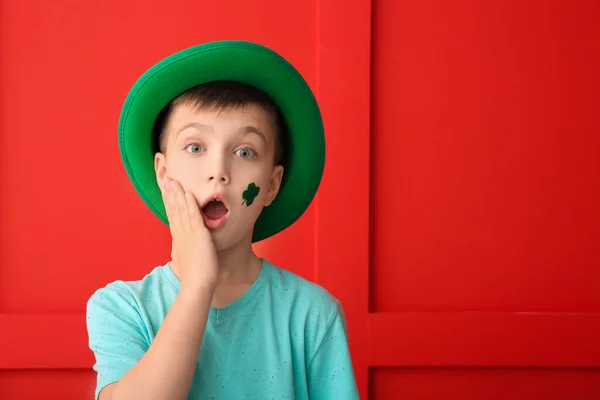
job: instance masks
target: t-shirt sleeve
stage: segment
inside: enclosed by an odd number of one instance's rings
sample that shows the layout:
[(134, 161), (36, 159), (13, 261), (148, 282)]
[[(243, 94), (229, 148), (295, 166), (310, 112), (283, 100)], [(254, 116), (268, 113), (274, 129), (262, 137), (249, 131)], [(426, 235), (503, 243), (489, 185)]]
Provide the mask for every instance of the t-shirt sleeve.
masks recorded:
[(132, 295), (123, 290), (103, 288), (94, 293), (87, 303), (86, 318), (89, 346), (95, 357), (94, 369), (97, 374), (97, 380), (95, 394), (97, 400), (101, 390), (109, 384), (119, 381), (123, 375), (139, 361), (149, 347), (142, 329), (142, 320), (136, 303)]
[(338, 305), (337, 310), (328, 329), (308, 366), (308, 376), (309, 398), (328, 400), (329, 399), (343, 399), (350, 400), (359, 399), (351, 358), (348, 346), (347, 333), (344, 314), (341, 305)]

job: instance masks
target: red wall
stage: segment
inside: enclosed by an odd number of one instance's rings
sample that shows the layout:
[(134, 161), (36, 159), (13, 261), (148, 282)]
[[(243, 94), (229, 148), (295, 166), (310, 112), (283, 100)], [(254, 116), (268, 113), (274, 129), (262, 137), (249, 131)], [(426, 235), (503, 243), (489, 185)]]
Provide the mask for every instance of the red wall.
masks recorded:
[(0, 314), (0, 399), (91, 398), (95, 381), (85, 328), (85, 302), (95, 289), (115, 279), (137, 279), (169, 257), (169, 233), (137, 197), (119, 160), (116, 133), (119, 111), (128, 89), (141, 72), (166, 54), (203, 41), (219, 39), (251, 39), (276, 49), (298, 67), (316, 93), (326, 119), (328, 158), (322, 189), (306, 215), (288, 231), (255, 247), (263, 256), (324, 286), (343, 301), (349, 321), (351, 347), (362, 398), (584, 399), (600, 397), (600, 252), (600, 123), (597, 116), (600, 88), (600, 3), (594, 1), (550, 2), (407, 1), (377, 0), (297, 2), (188, 2), (174, 0), (159, 7), (142, 1), (61, 2), (0, 1)]

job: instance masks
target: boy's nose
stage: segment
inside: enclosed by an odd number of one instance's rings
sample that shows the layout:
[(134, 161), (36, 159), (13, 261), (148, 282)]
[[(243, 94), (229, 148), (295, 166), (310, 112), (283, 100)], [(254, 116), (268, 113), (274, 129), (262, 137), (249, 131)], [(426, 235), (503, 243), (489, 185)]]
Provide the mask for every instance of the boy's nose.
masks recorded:
[(209, 181), (213, 181), (218, 180), (222, 183), (226, 183), (225, 184), (229, 182), (229, 180), (228, 176), (225, 175), (227, 174), (214, 174), (209, 177)]
[(230, 181), (230, 174), (228, 160), (225, 151), (221, 152), (216, 151), (212, 155), (208, 164), (208, 181), (212, 183), (216, 181), (222, 184), (228, 184)]

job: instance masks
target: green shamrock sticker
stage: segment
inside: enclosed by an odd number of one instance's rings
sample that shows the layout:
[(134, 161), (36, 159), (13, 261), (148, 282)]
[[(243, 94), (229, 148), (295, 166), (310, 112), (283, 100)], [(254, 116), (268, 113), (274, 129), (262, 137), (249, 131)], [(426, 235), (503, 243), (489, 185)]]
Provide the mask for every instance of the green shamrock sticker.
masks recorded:
[(260, 190), (261, 189), (254, 184), (255, 183), (250, 183), (247, 189), (243, 192), (242, 196), (243, 200), (242, 205), (246, 204), (246, 206), (250, 206), (253, 202), (255, 198), (258, 194)]

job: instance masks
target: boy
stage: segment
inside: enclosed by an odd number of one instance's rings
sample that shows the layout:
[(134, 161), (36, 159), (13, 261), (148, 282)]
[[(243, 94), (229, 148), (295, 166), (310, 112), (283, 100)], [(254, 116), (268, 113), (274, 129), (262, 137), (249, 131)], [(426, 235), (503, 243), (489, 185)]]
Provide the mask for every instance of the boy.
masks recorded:
[(87, 321), (90, 348), (95, 353), (97, 377), (96, 400), (138, 399), (358, 399), (347, 341), (342, 306), (326, 290), (255, 256), (251, 244), (282, 231), (300, 217), (310, 203), (321, 180), (324, 162), (324, 138), (321, 117), (312, 93), (298, 72), (277, 54), (261, 46), (248, 42), (224, 41), (195, 46), (165, 58), (142, 75), (126, 98), (119, 126), (120, 154), (135, 188), (152, 211), (169, 226), (172, 237), (171, 262), (155, 268), (138, 282), (116, 281), (95, 292), (88, 302)]

